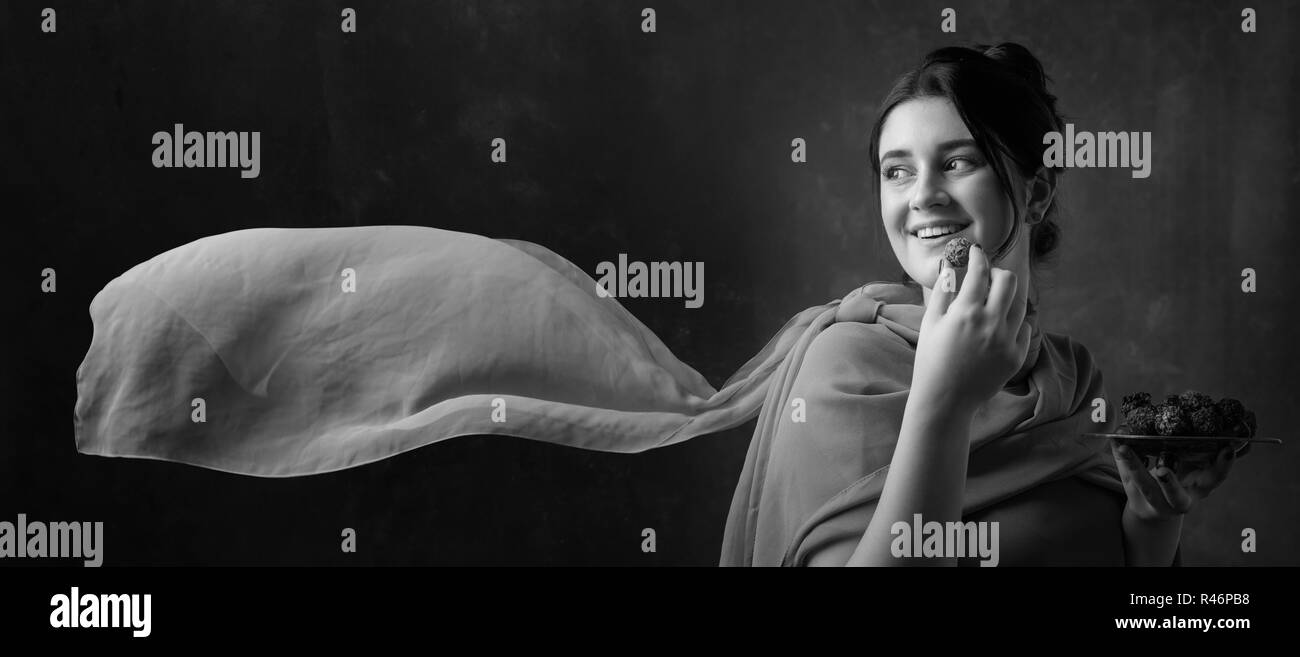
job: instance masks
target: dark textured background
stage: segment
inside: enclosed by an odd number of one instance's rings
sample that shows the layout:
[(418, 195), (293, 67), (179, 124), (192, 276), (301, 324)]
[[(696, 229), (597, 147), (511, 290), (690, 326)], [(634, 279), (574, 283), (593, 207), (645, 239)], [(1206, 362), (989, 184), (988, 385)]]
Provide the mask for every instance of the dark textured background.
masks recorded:
[[(91, 338), (88, 302), (108, 280), (153, 255), (200, 237), (242, 228), (417, 224), (539, 242), (593, 273), (597, 262), (618, 257), (705, 261), (705, 307), (688, 311), (679, 300), (626, 302), (679, 355), (718, 386), (796, 312), (896, 270), (869, 186), (865, 142), (878, 102), (892, 80), (930, 49), (945, 44), (1012, 40), (1028, 45), (1045, 63), (1064, 111), (1080, 130), (1151, 130), (1155, 157), (1150, 179), (1132, 180), (1127, 169), (1070, 170), (1063, 180), (1065, 242), (1044, 293), (1042, 325), (1088, 344), (1103, 368), (1112, 397), (1136, 389), (1232, 394), (1258, 410), (1262, 432), (1291, 442), (1283, 448), (1255, 448), (1223, 487), (1186, 520), (1184, 552), (1188, 564), (1300, 564), (1296, 371), (1294, 271), (1285, 264), (1299, 238), (1293, 213), (1300, 183), (1295, 3), (1257, 1), (1259, 33), (1242, 34), (1239, 6), (1214, 2), (508, 2), (232, 2), (60, 2), (57, 35), (39, 32), (41, 1), (0, 5), (0, 60), (5, 82), (0, 108), (7, 276), (0, 455), (0, 519), (106, 520), (106, 564), (716, 563), (726, 514), (753, 425), (637, 456), (592, 453), (506, 438), (465, 438), (340, 473), (285, 480), (245, 478), (171, 463), (82, 457), (73, 445), (74, 376)], [(150, 137), (178, 121), (195, 130), (260, 130), (263, 142), (261, 178), (243, 181), (234, 170), (154, 170)], [(489, 141), (499, 135), (509, 140), (509, 165), (489, 164)], [(339, 553), (340, 528), (359, 530), (359, 554)], [(789, 142), (796, 135), (808, 140), (809, 163), (791, 164)], [(358, 34), (338, 31), (342, 6), (358, 9)], [(658, 34), (640, 33), (640, 8), (658, 9)], [(58, 269), (58, 294), (39, 293), (42, 267)], [(940, 33), (940, 9), (958, 9), (958, 34)], [(1258, 294), (1239, 291), (1242, 267), (1259, 272)], [(1242, 527), (1257, 529), (1259, 552), (1240, 552)], [(658, 531), (658, 553), (639, 552), (643, 527)]]

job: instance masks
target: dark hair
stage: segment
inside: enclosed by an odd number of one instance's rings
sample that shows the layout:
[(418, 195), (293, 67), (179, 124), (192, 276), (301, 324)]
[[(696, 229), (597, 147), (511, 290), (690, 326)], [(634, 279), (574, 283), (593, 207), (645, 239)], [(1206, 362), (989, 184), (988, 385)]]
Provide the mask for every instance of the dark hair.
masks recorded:
[[(980, 149), (986, 155), (1008, 198), (1015, 200), (1011, 179), (1004, 164), (1003, 157), (1011, 162), (1024, 178), (1032, 178), (1043, 166), (1044, 136), (1047, 132), (1063, 130), (1064, 121), (1056, 110), (1056, 97), (1047, 91), (1048, 78), (1037, 58), (1023, 46), (1013, 43), (1003, 43), (995, 46), (945, 47), (929, 52), (918, 67), (900, 77), (883, 101), (870, 138), (870, 154), (875, 192), (879, 199), (880, 187), (879, 142), (883, 126), (890, 112), (902, 102), (923, 97), (943, 97), (951, 101)], [(1056, 220), (1056, 204), (1052, 203), (1039, 223), (1033, 224), (1030, 234), (1030, 256), (1032, 265), (1040, 264), (1057, 248), (1061, 232)], [(999, 250), (1015, 243), (1023, 219), (1017, 206), (1012, 235)], [(1063, 167), (1051, 167), (1058, 176), (1064, 171)]]

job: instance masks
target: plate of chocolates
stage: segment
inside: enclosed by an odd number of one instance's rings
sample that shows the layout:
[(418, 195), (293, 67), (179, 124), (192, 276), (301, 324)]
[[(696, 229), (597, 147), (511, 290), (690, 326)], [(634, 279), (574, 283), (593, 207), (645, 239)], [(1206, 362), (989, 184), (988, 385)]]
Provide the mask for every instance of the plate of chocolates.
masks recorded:
[(1124, 397), (1121, 405), (1124, 421), (1113, 434), (1089, 433), (1084, 437), (1112, 439), (1131, 448), (1146, 462), (1147, 466), (1162, 465), (1176, 469), (1179, 465), (1195, 468), (1210, 464), (1225, 446), (1231, 446), (1237, 457), (1245, 455), (1253, 444), (1282, 444), (1282, 440), (1258, 436), (1256, 414), (1239, 400), (1226, 397), (1218, 400), (1198, 391), (1190, 390), (1178, 395), (1169, 395), (1157, 403), (1148, 392), (1136, 392)]

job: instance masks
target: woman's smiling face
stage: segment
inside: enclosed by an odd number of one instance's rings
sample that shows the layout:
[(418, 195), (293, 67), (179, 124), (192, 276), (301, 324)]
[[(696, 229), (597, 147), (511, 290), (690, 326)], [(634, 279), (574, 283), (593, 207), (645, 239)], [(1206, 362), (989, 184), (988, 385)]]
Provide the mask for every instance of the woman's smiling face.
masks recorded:
[[(909, 276), (928, 290), (934, 287), (945, 245), (958, 235), (980, 244), (991, 256), (1008, 237), (1015, 219), (1013, 200), (1007, 197), (985, 153), (981, 152), (951, 101), (942, 97), (924, 97), (903, 102), (892, 109), (882, 128), (879, 142), (881, 215), (895, 255)], [(1024, 281), (1028, 273), (1027, 240), (1022, 238), (1006, 256), (994, 264), (1014, 272)]]

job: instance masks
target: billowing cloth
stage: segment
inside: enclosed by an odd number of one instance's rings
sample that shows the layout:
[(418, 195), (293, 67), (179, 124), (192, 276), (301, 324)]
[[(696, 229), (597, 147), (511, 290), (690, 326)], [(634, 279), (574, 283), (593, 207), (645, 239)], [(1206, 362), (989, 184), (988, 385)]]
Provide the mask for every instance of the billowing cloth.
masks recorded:
[(614, 299), (597, 294), (597, 283), (572, 263), (535, 244), (416, 226), (374, 226), (322, 229), (249, 229), (204, 238), (153, 257), (110, 282), (91, 303), (94, 337), (77, 374), (76, 447), (85, 454), (161, 459), (241, 474), (272, 477), (317, 474), (360, 465), (432, 443), (462, 435), (506, 435), (601, 451), (638, 452), (738, 426), (758, 414), (770, 377), (804, 329), (835, 304), (813, 307), (797, 315), (717, 391)]
[[(906, 402), (923, 305), (916, 285), (872, 284), (859, 290), (851, 305), (837, 300), (799, 312), (718, 390), (674, 356), (659, 339), (575, 265), (540, 246), (424, 227), (374, 226), (320, 229), (253, 229), (207, 237), (156, 256), (111, 281), (92, 301), (93, 339), (77, 374), (76, 444), (85, 454), (160, 459), (247, 475), (274, 477), (308, 475), (357, 466), (460, 435), (504, 435), (610, 452), (639, 452), (734, 427), (760, 415), (726, 527), (722, 564), (800, 564), (817, 547), (862, 536), (882, 486)], [(1073, 475), (1119, 490), (1114, 464), (1097, 445), (1080, 442), (1079, 433), (1101, 428), (1088, 423), (1091, 399), (1102, 396), (1100, 376), (1084, 349), (1067, 338), (1034, 331), (1030, 357), (1013, 383), (982, 407), (974, 422), (965, 511), (974, 511), (1038, 484)], [(805, 401), (806, 423), (791, 420), (795, 399)], [(853, 321), (837, 321), (837, 312), (852, 307)]]
[[(924, 312), (921, 289), (914, 284), (871, 284), (860, 292), (871, 302), (855, 321), (834, 322), (834, 312), (821, 314), (809, 324), (773, 376), (729, 514), (720, 564), (724, 565), (806, 565), (809, 555), (833, 545), (857, 544), (867, 528), (886, 479), (907, 402), (919, 329)], [(1104, 396), (1101, 376), (1085, 348), (1066, 337), (1042, 332), (1035, 326), (1026, 364), (1008, 385), (980, 408), (972, 423), (970, 457), (963, 501), (963, 516), (1039, 485), (1073, 475), (1122, 496), (1117, 470), (1103, 443), (1084, 441), (1080, 433), (1106, 430), (1114, 422), (1092, 423), (1092, 400)]]

